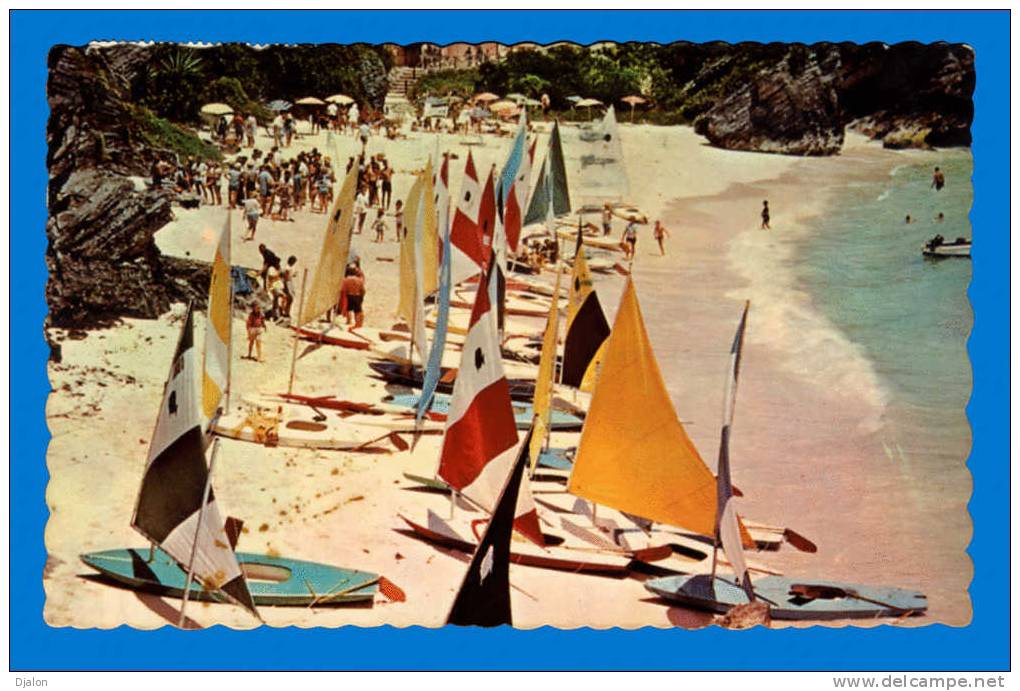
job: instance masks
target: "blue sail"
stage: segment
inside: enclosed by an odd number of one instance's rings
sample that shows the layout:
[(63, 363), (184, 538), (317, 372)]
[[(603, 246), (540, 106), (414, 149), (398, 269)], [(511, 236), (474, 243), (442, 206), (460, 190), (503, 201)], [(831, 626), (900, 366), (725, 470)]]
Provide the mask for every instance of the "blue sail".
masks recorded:
[(416, 425), (420, 425), (424, 416), (428, 412), (441, 374), (441, 364), (447, 336), (450, 307), (451, 277), (451, 248), (449, 223), (441, 229), (443, 234), (442, 257), (440, 269), (440, 280), (438, 290), (438, 310), (434, 335), (423, 377), (422, 394), (418, 401), (416, 417)]

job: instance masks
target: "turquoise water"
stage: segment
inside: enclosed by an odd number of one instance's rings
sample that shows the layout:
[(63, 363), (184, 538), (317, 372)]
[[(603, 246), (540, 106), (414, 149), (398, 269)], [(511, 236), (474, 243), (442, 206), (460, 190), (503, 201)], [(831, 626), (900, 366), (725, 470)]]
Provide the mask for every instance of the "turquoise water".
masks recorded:
[[(887, 179), (850, 186), (817, 222), (818, 228), (797, 259), (798, 280), (830, 322), (861, 348), (879, 377), (887, 401), (884, 438), (893, 443), (917, 447), (921, 439), (930, 456), (939, 456), (958, 465), (969, 446), (969, 430), (964, 412), (971, 388), (971, 370), (965, 346), (973, 319), (966, 291), (971, 279), (971, 260), (954, 258), (932, 260), (921, 257), (921, 245), (938, 232), (949, 240), (960, 236), (972, 238), (968, 216), (973, 196), (971, 181), (972, 161), (969, 151), (942, 152), (923, 163), (896, 166)], [(930, 185), (934, 164), (944, 169), (948, 185), (937, 193)], [(941, 211), (946, 219), (940, 223), (934, 219)], [(908, 213), (914, 222), (904, 222)]]

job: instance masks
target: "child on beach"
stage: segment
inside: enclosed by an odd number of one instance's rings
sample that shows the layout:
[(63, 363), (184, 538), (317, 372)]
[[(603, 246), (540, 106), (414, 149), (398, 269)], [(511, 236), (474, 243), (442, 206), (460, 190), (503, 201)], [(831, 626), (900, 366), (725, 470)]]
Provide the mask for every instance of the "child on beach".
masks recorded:
[(660, 220), (656, 220), (654, 231), (654, 236), (660, 248), (660, 256), (665, 256), (664, 239), (669, 236), (669, 232), (662, 224)]
[(248, 339), (248, 350), (247, 359), (256, 359), (252, 357), (253, 346), (257, 353), (257, 362), (262, 362), (262, 334), (266, 331), (265, 319), (258, 304), (254, 303), (248, 316), (246, 324)]
[(277, 219), (283, 221), (289, 221), (289, 211), (291, 204), (292, 188), (292, 184), (289, 171), (284, 174), (284, 180), (276, 187), (276, 196), (279, 201), (279, 207)]
[(373, 224), (373, 227), (375, 231), (375, 237), (374, 242), (379, 243), (383, 242), (385, 231), (387, 227), (384, 218), (385, 209), (381, 204), (377, 209), (377, 217)]
[(401, 200), (397, 200), (395, 206), (394, 217), (395, 221), (396, 241), (400, 242), (403, 236), (403, 204)]
[(602, 212), (602, 224), (604, 237), (610, 235), (612, 222), (612, 206), (608, 203), (604, 205)]
[(251, 194), (244, 203), (244, 211), (247, 222), (248, 229), (248, 233), (242, 240), (249, 241), (254, 240), (258, 222), (260, 216), (261, 206), (257, 198)]
[(770, 212), (767, 200), (763, 200), (763, 207), (761, 213), (761, 217), (762, 221), (761, 225), (761, 229), (770, 229)]

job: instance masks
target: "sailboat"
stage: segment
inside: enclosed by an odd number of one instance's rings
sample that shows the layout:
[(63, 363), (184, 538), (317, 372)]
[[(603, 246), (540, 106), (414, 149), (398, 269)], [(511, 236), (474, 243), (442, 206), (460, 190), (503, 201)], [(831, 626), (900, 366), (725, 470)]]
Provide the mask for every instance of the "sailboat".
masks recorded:
[[(645, 582), (646, 589), (668, 601), (724, 614), (734, 607), (756, 602), (766, 603), (772, 619), (815, 620), (920, 615), (928, 609), (926, 596), (918, 591), (886, 586), (870, 586), (770, 575), (752, 579), (744, 559), (740, 528), (734, 507), (734, 495), (730, 475), (730, 441), (743, 346), (749, 308), (746, 302), (730, 353), (730, 365), (724, 402), (724, 417), (721, 433), (718, 470), (715, 485), (715, 506), (713, 565), (710, 574), (670, 576)], [(727, 555), (733, 574), (722, 575), (717, 572), (716, 559), (720, 545)]]
[[(229, 216), (219, 241), (213, 263), (202, 373), (199, 379), (193, 335), (193, 309), (189, 304), (173, 358), (148, 452), (146, 467), (132, 519), (132, 527), (149, 540), (151, 548), (115, 549), (81, 555), (82, 561), (111, 581), (133, 588), (177, 598), (238, 604), (258, 618), (257, 606), (331, 604), (372, 601), (382, 578), (376, 574), (286, 558), (234, 552), (241, 524), (237, 519), (223, 520), (211, 482), (219, 441), (210, 436), (229, 388), (232, 298), (230, 275), (230, 221)], [(206, 449), (211, 446), (210, 459), (206, 466)], [(183, 605), (179, 625), (185, 621)]]
[[(498, 491), (511, 466), (518, 442), (508, 383), (502, 369), (494, 312), (488, 289), (479, 289), (458, 375), (453, 391), (437, 476), (452, 488), (451, 508), (459, 496), (486, 512), (494, 511)], [(517, 501), (514, 526), (528, 540), (513, 543), (511, 562), (574, 571), (624, 573), (635, 554), (620, 549), (597, 550), (555, 535), (556, 547), (548, 544), (549, 538), (540, 527), (529, 483), (524, 479)], [(477, 530), (478, 521), (466, 521), (470, 528), (459, 530), (430, 510), (424, 523), (401, 516), (413, 534), (431, 542), (463, 551), (473, 551), (480, 537)], [(496, 281), (495, 267), (490, 265), (486, 285)], [(666, 557), (669, 553), (639, 555), (649, 559)]]

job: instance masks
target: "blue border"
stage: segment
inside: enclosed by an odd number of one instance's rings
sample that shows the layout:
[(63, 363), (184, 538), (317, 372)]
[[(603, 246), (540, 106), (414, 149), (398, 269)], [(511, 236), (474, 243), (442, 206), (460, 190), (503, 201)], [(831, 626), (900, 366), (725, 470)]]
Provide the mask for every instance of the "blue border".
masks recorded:
[[(359, 11), (355, 12), (15, 11), (11, 15), (11, 389), (10, 498), (12, 531), (10, 537), (10, 666), (17, 670), (102, 669), (453, 669), (610, 669), (623, 665), (640, 669), (1009, 670), (1009, 266), (1009, 14), (1005, 11), (819, 11), (669, 12)], [(973, 624), (962, 629), (937, 625), (916, 629), (827, 629), (732, 632), (720, 630), (559, 631), (376, 629), (230, 631), (221, 627), (203, 632), (55, 629), (42, 622), (46, 469), (46, 348), (43, 338), (45, 263), (46, 56), (56, 43), (81, 44), (94, 39), (205, 40), (267, 42), (361, 42), (548, 41), (568, 39), (583, 43), (612, 38), (619, 41), (878, 41), (966, 42), (976, 50), (977, 83), (973, 137), (975, 200), (971, 218), (982, 242), (975, 244), (971, 296), (976, 320), (969, 347), (974, 373), (973, 397), (968, 409), (975, 434), (970, 465), (975, 481), (970, 508), (976, 532), (970, 550), (975, 563)]]

